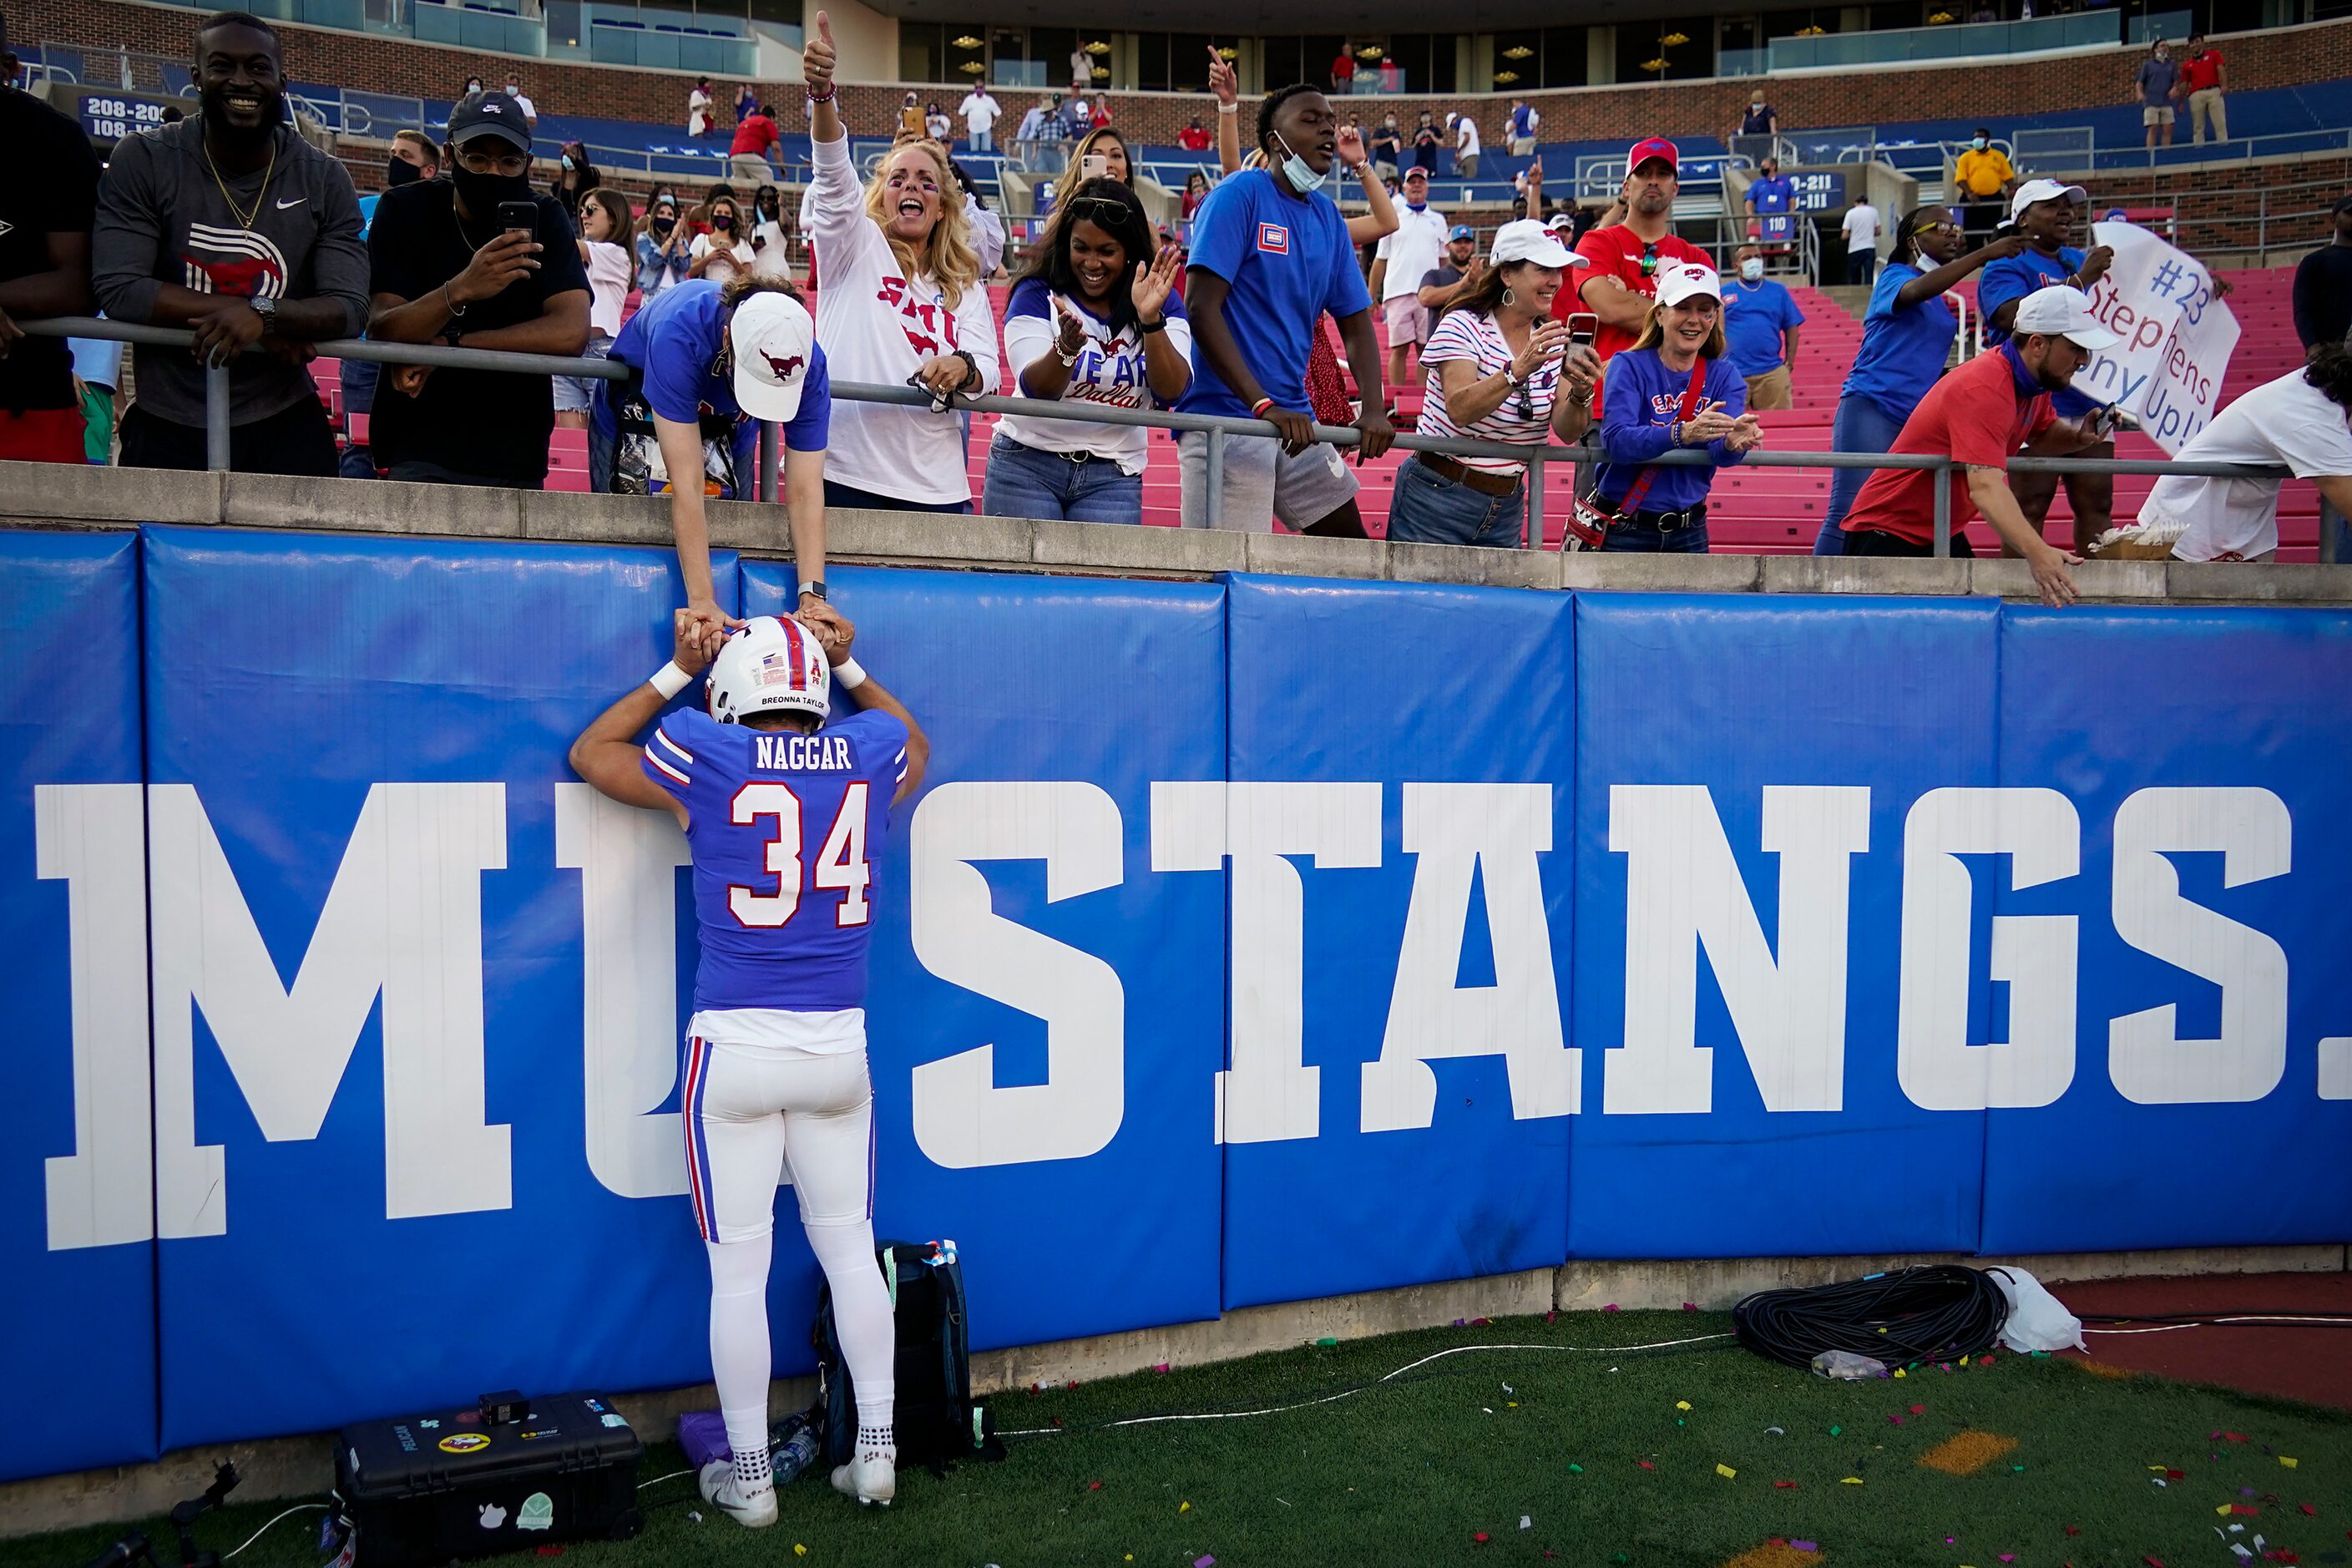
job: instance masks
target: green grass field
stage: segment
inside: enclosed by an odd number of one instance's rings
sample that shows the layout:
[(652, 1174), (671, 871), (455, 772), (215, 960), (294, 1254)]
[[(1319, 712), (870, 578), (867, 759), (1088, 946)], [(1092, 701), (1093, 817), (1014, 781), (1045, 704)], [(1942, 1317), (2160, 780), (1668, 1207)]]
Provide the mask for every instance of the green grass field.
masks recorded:
[[(1627, 1313), (1513, 1320), (1317, 1347), (992, 1401), (1002, 1429), (1061, 1428), (1011, 1441), (1009, 1461), (903, 1474), (896, 1508), (862, 1510), (808, 1477), (786, 1489), (777, 1528), (747, 1532), (700, 1504), (689, 1477), (646, 1488), (646, 1531), (632, 1543), (566, 1546), (580, 1568), (643, 1568), (677, 1563), (952, 1565), (1187, 1564), (1518, 1563), (1714, 1568), (1780, 1539), (1817, 1542), (1819, 1556), (1767, 1552), (1741, 1567), (1831, 1562), (1854, 1568), (2224, 1567), (2237, 1561), (2216, 1527), (2312, 1564), (2352, 1558), (2352, 1415), (2144, 1377), (2109, 1379), (2062, 1360), (1999, 1354), (1992, 1365), (1856, 1384), (1831, 1383), (1755, 1358), (1727, 1339), (1678, 1350), (1580, 1352), (1728, 1331), (1727, 1314)], [(1345, 1399), (1275, 1415), (1104, 1428), (1093, 1424), (1147, 1414), (1239, 1410), (1307, 1400), (1370, 1383), (1432, 1352), (1477, 1345)], [(109, 1527), (0, 1545), (0, 1567), (80, 1563), (121, 1532)], [(289, 1519), (236, 1560), (239, 1568), (316, 1564), (317, 1514)], [(1920, 1457), (1967, 1430), (2015, 1439), (2015, 1447), (1968, 1476), (1923, 1468)], [(283, 1506), (252, 1503), (206, 1520), (204, 1541), (226, 1552)], [(674, 1444), (648, 1450), (646, 1479), (683, 1468)]]

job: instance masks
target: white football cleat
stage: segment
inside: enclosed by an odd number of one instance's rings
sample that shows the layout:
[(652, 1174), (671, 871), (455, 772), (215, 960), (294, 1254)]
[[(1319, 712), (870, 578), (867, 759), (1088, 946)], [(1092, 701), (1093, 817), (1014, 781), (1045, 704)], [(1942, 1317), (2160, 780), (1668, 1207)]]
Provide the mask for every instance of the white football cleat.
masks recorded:
[(779, 1518), (779, 1506), (774, 1488), (771, 1485), (748, 1499), (740, 1491), (731, 1458), (721, 1458), (706, 1464), (698, 1474), (699, 1489), (705, 1500), (718, 1508), (746, 1528), (758, 1529), (772, 1526)]
[(884, 1453), (869, 1450), (863, 1453), (852, 1463), (836, 1467), (832, 1473), (832, 1484), (836, 1490), (856, 1499), (861, 1506), (878, 1503), (887, 1508), (896, 1497), (895, 1461)]

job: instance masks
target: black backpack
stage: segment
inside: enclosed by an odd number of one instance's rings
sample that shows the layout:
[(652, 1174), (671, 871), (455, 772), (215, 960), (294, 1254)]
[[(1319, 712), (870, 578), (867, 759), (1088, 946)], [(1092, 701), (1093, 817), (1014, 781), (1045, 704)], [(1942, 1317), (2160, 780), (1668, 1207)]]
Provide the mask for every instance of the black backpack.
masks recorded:
[[(953, 1460), (976, 1457), (1000, 1460), (1005, 1454), (989, 1415), (971, 1401), (965, 1292), (952, 1239), (921, 1243), (887, 1241), (877, 1244), (877, 1260), (892, 1300), (896, 1335), (895, 1437), (899, 1465), (922, 1464), (940, 1471)], [(812, 1333), (819, 1385), (815, 1411), (826, 1464), (845, 1464), (852, 1459), (857, 1428), (855, 1391), (836, 1336), (829, 1288), (822, 1288)]]

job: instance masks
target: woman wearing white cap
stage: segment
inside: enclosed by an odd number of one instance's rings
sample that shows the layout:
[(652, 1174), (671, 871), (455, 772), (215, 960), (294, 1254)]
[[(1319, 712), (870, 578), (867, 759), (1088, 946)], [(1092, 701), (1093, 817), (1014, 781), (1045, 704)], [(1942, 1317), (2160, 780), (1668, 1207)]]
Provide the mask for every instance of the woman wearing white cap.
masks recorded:
[[(1757, 416), (1745, 412), (1745, 382), (1726, 355), (1719, 276), (1706, 265), (1675, 260), (1660, 267), (1651, 311), (1633, 344), (1609, 359), (1603, 385), (1601, 443), (1606, 458), (1593, 492), (1580, 507), (1578, 536), (1602, 550), (1655, 552), (1707, 552), (1706, 504), (1717, 467), (1738, 462), (1763, 438)], [(1705, 450), (1712, 466), (1648, 466), (1660, 455), (1685, 448)]]
[[(1567, 325), (1550, 318), (1550, 305), (1569, 268), (1583, 264), (1543, 225), (1528, 218), (1504, 225), (1496, 236), (1490, 267), (1444, 315), (1424, 349), (1425, 390), (1420, 433), (1536, 447), (1551, 440), (1572, 443), (1584, 435), (1600, 363), (1589, 345), (1569, 346)], [(1517, 545), (1526, 514), (1526, 463), (1511, 458), (1413, 452), (1397, 471), (1387, 537), (1393, 541), (1503, 546)]]
[(707, 621), (727, 622), (715, 599), (709, 553), (705, 498), (749, 499), (756, 460), (757, 424), (766, 420), (781, 426), (783, 482), (794, 560), (802, 588), (799, 614), (811, 624), (847, 625), (824, 601), (824, 469), (832, 415), (827, 362), (799, 292), (789, 281), (745, 271), (722, 283), (697, 279), (665, 290), (625, 323), (608, 357), (632, 370), (628, 381), (598, 381), (590, 429), (592, 485), (601, 493), (667, 494), (689, 608)]
[(961, 419), (945, 405), (950, 395), (995, 392), (1001, 360), (996, 328), (959, 190), (944, 149), (929, 141), (904, 142), (887, 153), (870, 188), (860, 186), (832, 79), (837, 57), (827, 14), (819, 10), (803, 57), (810, 100), (814, 175), (804, 210), (824, 276), (819, 304), (824, 336), (845, 379), (923, 389), (934, 400), (930, 407), (846, 403), (837, 413), (825, 491), (830, 505), (969, 513), (972, 501)]

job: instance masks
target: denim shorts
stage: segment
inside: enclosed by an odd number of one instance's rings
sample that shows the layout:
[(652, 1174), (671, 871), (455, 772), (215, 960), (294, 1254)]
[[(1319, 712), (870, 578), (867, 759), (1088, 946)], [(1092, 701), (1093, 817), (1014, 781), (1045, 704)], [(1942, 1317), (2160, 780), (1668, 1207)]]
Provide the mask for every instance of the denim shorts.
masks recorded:
[(1040, 520), (1139, 524), (1142, 517), (1142, 476), (1126, 474), (1114, 460), (1096, 456), (1078, 460), (1027, 446), (1000, 433), (992, 437), (985, 469), (981, 510), (984, 515)]
[[(596, 379), (589, 377), (558, 376), (552, 378), (553, 405), (557, 413), (586, 413), (593, 406)], [(608, 357), (614, 341), (598, 333), (592, 333), (591, 339), (579, 357), (593, 360), (603, 360)]]

